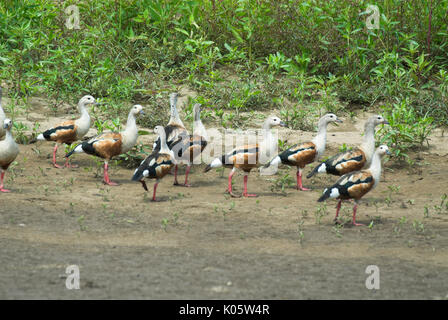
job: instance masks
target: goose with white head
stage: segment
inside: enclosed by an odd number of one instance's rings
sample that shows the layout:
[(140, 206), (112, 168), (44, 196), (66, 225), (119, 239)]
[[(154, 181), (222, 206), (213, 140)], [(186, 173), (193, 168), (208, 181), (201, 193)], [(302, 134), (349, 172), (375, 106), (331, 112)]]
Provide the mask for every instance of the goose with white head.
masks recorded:
[[(165, 132), (166, 142), (169, 147), (179, 140), (182, 137), (186, 137), (190, 135), (188, 131), (181, 120), (177, 109), (178, 93), (175, 92), (170, 94), (170, 118), (168, 124), (164, 128)], [(160, 149), (160, 137), (158, 137), (153, 145), (153, 151), (156, 151)], [(176, 164), (174, 168), (174, 185), (179, 185), (177, 180), (178, 164)]]
[(322, 196), (317, 200), (320, 202), (330, 199), (339, 199), (336, 212), (335, 221), (337, 221), (342, 200), (354, 199), (355, 203), (353, 210), (353, 214), (352, 223), (357, 226), (364, 225), (356, 222), (356, 214), (359, 201), (364, 195), (375, 188), (379, 184), (382, 169), (381, 164), (381, 158), (385, 155), (391, 155), (389, 149), (386, 145), (382, 145), (377, 148), (372, 157), (371, 163), (368, 169), (348, 173), (339, 178), (335, 184), (324, 190)]
[(6, 131), (3, 127), (4, 120), (6, 119), (6, 116), (2, 107), (2, 89), (0, 86), (0, 139), (2, 139), (5, 135)]
[(193, 107), (194, 118), (193, 131), (193, 135), (188, 135), (180, 134), (177, 140), (167, 145), (172, 150), (177, 162), (186, 162), (187, 166), (185, 176), (185, 183), (180, 185), (177, 179), (177, 164), (175, 167), (174, 185), (179, 185), (188, 187), (192, 186), (188, 182), (188, 176), (192, 165), (195, 159), (200, 155), (207, 145), (208, 135), (200, 117), (201, 105), (197, 103)]
[(158, 150), (154, 150), (147, 158), (142, 161), (140, 165), (135, 171), (132, 178), (132, 181), (139, 181), (147, 192), (148, 190), (145, 179), (155, 179), (156, 181), (153, 188), (153, 196), (152, 201), (156, 201), (156, 193), (157, 187), (160, 181), (164, 176), (168, 174), (175, 164), (175, 158), (172, 150), (169, 149), (166, 142), (166, 135), (164, 127), (160, 126), (155, 126), (154, 132), (159, 135), (160, 141), (160, 146)]
[(318, 160), (321, 157), (325, 150), (326, 145), (327, 129), (328, 124), (334, 122), (342, 123), (342, 121), (335, 114), (329, 113), (320, 118), (318, 125), (318, 130), (317, 134), (311, 142), (300, 143), (293, 146), (284, 151), (271, 160), (265, 167), (270, 167), (268, 166), (283, 164), (297, 167), (297, 171), (296, 175), (297, 179), (297, 190), (307, 191), (311, 189), (304, 188), (302, 182), (302, 171), (306, 165)]
[[(169, 145), (176, 141), (180, 135), (187, 135), (189, 134), (182, 121), (180, 117), (177, 109), (178, 93), (170, 93), (170, 119), (168, 123), (164, 128), (167, 145)], [(158, 150), (160, 147), (160, 137), (159, 136), (153, 145), (153, 150)]]
[(57, 150), (60, 144), (65, 144), (70, 145), (75, 142), (81, 140), (90, 129), (91, 119), (87, 110), (87, 106), (97, 104), (94, 97), (87, 95), (79, 99), (78, 107), (81, 117), (76, 120), (69, 120), (47, 130), (40, 134), (33, 140), (29, 143), (34, 143), (38, 141), (51, 141), (56, 142), (53, 151), (53, 166), (57, 168), (68, 167), (77, 167), (74, 165), (70, 165), (68, 157), (64, 166), (61, 166), (56, 163), (56, 156)]
[(232, 188), (232, 178), (238, 168), (244, 172), (244, 184), (243, 197), (253, 197), (257, 195), (253, 194), (249, 194), (247, 190), (248, 175), (252, 169), (261, 165), (260, 161), (262, 156), (270, 153), (275, 147), (277, 141), (271, 133), (271, 129), (276, 126), (281, 126), (286, 127), (286, 124), (279, 118), (275, 116), (270, 116), (265, 121), (263, 125), (263, 134), (264, 138), (261, 143), (239, 146), (228, 153), (218, 158), (216, 158), (205, 168), (205, 172), (207, 172), (214, 168), (222, 167), (223, 166), (232, 169), (229, 175), (227, 192), (233, 197), (240, 197), (234, 194)]
[(359, 146), (350, 151), (342, 152), (321, 163), (312, 170), (307, 176), (309, 178), (318, 173), (325, 173), (340, 176), (349, 172), (360, 170), (369, 166), (375, 151), (375, 129), (378, 124), (389, 124), (381, 115), (374, 115), (369, 117), (365, 124), (363, 143)]
[(0, 141), (0, 170), (1, 168), (0, 177), (0, 192), (10, 192), (10, 190), (4, 188), (4, 177), (6, 171), (10, 165), (16, 158), (19, 153), (19, 148), (12, 135), (11, 130), (13, 124), (12, 120), (7, 118), (2, 122), (2, 127), (5, 132), (5, 139)]
[(114, 186), (118, 184), (111, 181), (108, 172), (108, 162), (114, 157), (129, 151), (135, 146), (138, 136), (138, 130), (136, 122), (136, 118), (140, 115), (144, 114), (142, 105), (133, 105), (129, 113), (126, 125), (125, 130), (121, 132), (105, 132), (79, 144), (70, 152), (66, 156), (67, 159), (74, 153), (84, 153), (105, 159), (104, 160), (104, 174), (103, 183), (109, 185)]

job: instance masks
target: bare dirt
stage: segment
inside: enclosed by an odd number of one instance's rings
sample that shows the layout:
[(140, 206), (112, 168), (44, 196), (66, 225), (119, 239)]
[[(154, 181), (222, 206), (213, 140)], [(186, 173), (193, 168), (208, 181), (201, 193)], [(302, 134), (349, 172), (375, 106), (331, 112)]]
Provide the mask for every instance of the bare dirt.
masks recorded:
[[(121, 184), (115, 188), (101, 184), (101, 163), (86, 155), (76, 155), (74, 161), (80, 165), (80, 169), (55, 169), (50, 166), (51, 143), (22, 146), (16, 165), (8, 171), (6, 185), (13, 192), (0, 194), (0, 299), (112, 299), (439, 299), (448, 299), (448, 211), (446, 207), (438, 209), (443, 194), (448, 192), (448, 153), (445, 138), (439, 130), (433, 135), (430, 149), (411, 155), (417, 161), (413, 167), (398, 166), (391, 161), (385, 164), (385, 176), (377, 188), (365, 197), (358, 211), (358, 221), (372, 226), (354, 227), (349, 223), (341, 227), (334, 225), (335, 202), (329, 201), (325, 206), (316, 202), (324, 187), (335, 181), (335, 177), (319, 176), (303, 183), (313, 191), (301, 192), (288, 185), (284, 191), (270, 188), (286, 173), (295, 178), (294, 168), (283, 168), (277, 176), (262, 176), (254, 171), (249, 178), (249, 191), (259, 194), (257, 198), (230, 198), (225, 192), (228, 171), (203, 173), (203, 166), (195, 166), (190, 177), (191, 188), (173, 187), (173, 176), (164, 177), (158, 188), (158, 202), (153, 203), (140, 184), (129, 181), (134, 170), (112, 165), (111, 179)], [(341, 143), (358, 144), (361, 119), (330, 130), (326, 155), (334, 154)], [(81, 290), (66, 290), (66, 267), (74, 264), (80, 267)], [(380, 268), (380, 290), (366, 288), (366, 267), (374, 264)], [(309, 132), (287, 130), (280, 132), (290, 143), (307, 139), (313, 135)], [(351, 202), (343, 205), (344, 218), (351, 219)], [(242, 191), (242, 174), (234, 179), (236, 192)], [(43, 128), (55, 119), (40, 120)]]

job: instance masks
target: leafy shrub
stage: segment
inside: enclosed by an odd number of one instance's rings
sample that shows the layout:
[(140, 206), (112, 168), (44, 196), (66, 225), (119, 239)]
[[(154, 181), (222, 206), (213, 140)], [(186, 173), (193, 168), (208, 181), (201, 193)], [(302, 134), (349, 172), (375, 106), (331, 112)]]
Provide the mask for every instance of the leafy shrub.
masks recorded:
[(428, 137), (434, 128), (433, 122), (433, 118), (426, 115), (420, 118), (414, 108), (410, 107), (407, 100), (402, 100), (401, 102), (383, 107), (385, 117), (390, 125), (382, 127), (379, 131), (381, 144), (386, 144), (391, 147), (391, 152), (396, 156), (398, 160), (404, 160), (411, 161), (408, 154), (409, 150), (422, 148), (425, 142), (428, 142)]
[[(186, 84), (196, 90), (216, 108), (215, 112), (227, 123), (240, 125), (243, 118), (240, 112), (279, 107), (277, 102), (287, 98), (292, 106), (318, 101), (323, 109), (337, 113), (341, 108), (340, 99), (354, 108), (382, 103), (389, 104), (406, 99), (418, 118), (433, 117), (438, 125), (448, 125), (448, 75), (448, 35), (446, 31), (448, 0), (431, 1), (419, 0), (410, 1), (390, 0), (386, 1), (268, 0), (224, 0), (216, 1), (194, 0), (124, 0), (72, 1), (32, 0), (26, 1), (4, 0), (0, 3), (0, 79), (6, 82), (10, 97), (26, 100), (29, 96), (42, 94), (56, 100), (55, 104), (68, 100), (73, 101), (87, 93), (116, 103), (117, 109), (107, 110), (115, 117), (127, 112), (129, 101), (147, 102), (155, 112), (141, 121), (149, 126), (162, 123), (164, 112), (158, 113), (156, 100), (163, 93)], [(79, 30), (66, 28), (64, 8), (72, 4), (79, 6), (81, 25)], [(365, 24), (367, 4), (377, 4), (381, 14), (379, 30), (368, 30)], [(233, 83), (222, 76), (228, 69), (239, 79)], [(222, 114), (222, 107), (234, 113)], [(297, 117), (293, 108), (288, 117)]]

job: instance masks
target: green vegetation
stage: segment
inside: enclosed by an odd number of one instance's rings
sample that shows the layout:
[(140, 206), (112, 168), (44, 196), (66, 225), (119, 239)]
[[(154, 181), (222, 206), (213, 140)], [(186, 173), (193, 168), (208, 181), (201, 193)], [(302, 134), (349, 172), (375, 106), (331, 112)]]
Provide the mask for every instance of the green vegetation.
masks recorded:
[(425, 205), (424, 208), (424, 216), (425, 218), (429, 218), (433, 213), (437, 215), (446, 214), (448, 213), (448, 196), (445, 192), (440, 198), (440, 204), (433, 205), (433, 211), (430, 211), (430, 209), (428, 205)]
[[(205, 119), (226, 127), (241, 127), (252, 117), (255, 111), (277, 109), (292, 128), (311, 130), (319, 114), (329, 111), (337, 113), (383, 106), (386, 117), (394, 123), (382, 133), (383, 141), (398, 146), (397, 156), (406, 160), (408, 150), (422, 146), (434, 125), (448, 125), (448, 14), (448, 0), (432, 1), (371, 0), (367, 1), (285, 0), (219, 0), (204, 1), (196, 0), (101, 0), (95, 1), (5, 0), (0, 3), (0, 79), (7, 84), (9, 97), (26, 112), (29, 96), (42, 95), (51, 98), (53, 110), (63, 102), (75, 103), (82, 95), (89, 93), (103, 101), (95, 110), (98, 129), (118, 126), (125, 119), (131, 102), (144, 103), (151, 111), (139, 121), (140, 125), (151, 128), (168, 120), (166, 109), (168, 92), (185, 88), (195, 93), (194, 98), (189, 100), (187, 110), (197, 101), (203, 104)], [(377, 5), (380, 12), (379, 29), (367, 29), (366, 20), (372, 13), (365, 12), (369, 4)], [(80, 28), (68, 28), (66, 22), (72, 13), (64, 10), (72, 4), (79, 8)]]
[(283, 195), (287, 195), (285, 189), (290, 187), (295, 186), (295, 179), (289, 175), (289, 173), (284, 174), (280, 173), (279, 175), (275, 176), (275, 177), (271, 184), (270, 188), (272, 192), (276, 192), (280, 191)]
[(428, 116), (429, 112), (422, 116), (418, 115), (416, 109), (408, 104), (408, 98), (398, 103), (384, 107), (384, 114), (390, 125), (387, 129), (383, 127), (380, 131), (381, 141), (391, 147), (392, 153), (400, 160), (406, 160), (410, 163), (412, 163), (407, 152), (409, 150), (421, 148), (425, 142), (429, 145), (428, 138), (429, 135), (434, 128), (434, 118)]

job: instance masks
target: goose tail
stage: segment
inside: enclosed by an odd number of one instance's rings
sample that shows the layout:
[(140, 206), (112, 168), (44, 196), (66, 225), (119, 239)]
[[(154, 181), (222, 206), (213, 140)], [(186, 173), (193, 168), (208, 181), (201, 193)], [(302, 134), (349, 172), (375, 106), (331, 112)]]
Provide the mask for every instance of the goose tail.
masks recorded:
[(217, 168), (222, 167), (222, 166), (225, 161), (225, 156), (220, 157), (222, 158), (216, 158), (205, 168), (204, 172), (208, 172), (209, 171), (213, 168)]
[(80, 144), (78, 145), (71, 151), (64, 156), (67, 158), (68, 158), (74, 153), (81, 153), (83, 152), (82, 145), (83, 144)]
[(325, 172), (326, 172), (326, 167), (325, 163), (321, 163), (321, 164), (315, 167), (307, 176), (307, 178), (311, 178), (313, 176), (318, 173)]
[(340, 195), (339, 192), (338, 188), (334, 187), (330, 187), (332, 188), (326, 188), (320, 198), (316, 201), (321, 202), (322, 202), (330, 198), (336, 198)]
[(28, 142), (30, 143), (28, 144), (33, 144), (37, 142), (38, 141), (46, 140), (43, 134), (42, 133), (40, 134), (36, 137)]
[(263, 164), (263, 168), (267, 168), (271, 166), (272, 165), (277, 166), (281, 163), (281, 159), (280, 156), (277, 156), (270, 161), (264, 165)]

